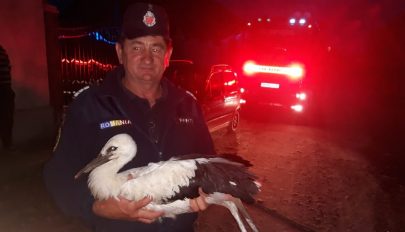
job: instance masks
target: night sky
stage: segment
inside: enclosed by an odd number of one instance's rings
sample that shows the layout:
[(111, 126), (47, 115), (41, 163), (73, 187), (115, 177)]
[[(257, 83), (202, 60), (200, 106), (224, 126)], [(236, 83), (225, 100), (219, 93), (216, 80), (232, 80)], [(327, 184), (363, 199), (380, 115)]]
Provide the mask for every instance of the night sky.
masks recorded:
[[(159, 4), (163, 6), (167, 9), (171, 23), (172, 34), (176, 35), (178, 33), (186, 34), (186, 36), (197, 36), (201, 37), (218, 36), (223, 36), (235, 32), (235, 28), (239, 27), (243, 24), (243, 20), (237, 15), (225, 6), (213, 0), (197, 1), (191, 1), (177, 0), (163, 1), (150, 1)], [(49, 3), (57, 6), (59, 11), (60, 25), (63, 27), (119, 27), (122, 15), (127, 5), (137, 1), (122, 0), (124, 1), (101, 0), (48, 0)]]
[[(401, 18), (405, 11), (405, 1), (393, 0), (379, 0), (331, 1), (315, 0), (309, 1), (287, 0), (283, 1), (263, 0), (250, 1), (246, 0), (198, 0), (194, 1), (178, 0), (155, 0), (150, 2), (161, 4), (167, 9), (170, 18), (173, 37), (197, 37), (208, 39), (225, 37), (238, 31), (248, 21), (258, 17), (269, 17), (281, 15), (292, 15), (303, 14), (308, 15), (318, 21), (325, 36), (334, 44), (345, 43), (352, 39), (356, 44), (369, 33), (393, 23)], [(60, 26), (65, 27), (119, 27), (122, 14), (127, 5), (136, 1), (126, 0), (117, 1), (113, 0), (48, 0), (49, 4), (54, 4), (60, 11)], [(362, 49), (357, 46), (343, 44), (344, 49), (351, 47)]]

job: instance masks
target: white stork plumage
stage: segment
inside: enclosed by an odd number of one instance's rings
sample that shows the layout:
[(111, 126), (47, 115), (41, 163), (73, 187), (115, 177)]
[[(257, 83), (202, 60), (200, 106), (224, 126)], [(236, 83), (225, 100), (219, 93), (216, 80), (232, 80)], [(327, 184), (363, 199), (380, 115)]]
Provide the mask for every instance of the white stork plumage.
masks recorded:
[(241, 162), (217, 156), (211, 156), (197, 155), (172, 158), (167, 161), (151, 163), (146, 166), (132, 169), (122, 172), (118, 172), (122, 167), (134, 158), (137, 152), (137, 145), (129, 134), (118, 134), (109, 139), (97, 157), (76, 174), (77, 179), (81, 174), (90, 172), (88, 180), (88, 185), (94, 198), (102, 200), (112, 197), (117, 199), (121, 196), (136, 201), (148, 196), (154, 200), (146, 206), (147, 209), (163, 211), (165, 217), (174, 217), (179, 214), (190, 212), (189, 200), (198, 196), (198, 188), (201, 187), (204, 192), (209, 194), (205, 201), (209, 204), (216, 204), (228, 208), (237, 222), (241, 232), (247, 231), (240, 216), (239, 211), (253, 231), (258, 231), (242, 202), (254, 203), (253, 195), (260, 191), (260, 184), (256, 181), (256, 177), (248, 172), (246, 166)]

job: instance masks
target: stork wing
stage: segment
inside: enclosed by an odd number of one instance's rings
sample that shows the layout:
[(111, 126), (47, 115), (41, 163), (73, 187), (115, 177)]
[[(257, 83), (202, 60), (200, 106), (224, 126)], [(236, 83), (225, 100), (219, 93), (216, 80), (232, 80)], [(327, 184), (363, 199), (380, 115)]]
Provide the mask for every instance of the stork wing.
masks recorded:
[[(134, 179), (129, 180), (123, 184), (120, 191), (122, 196), (130, 200), (139, 200), (146, 196), (151, 196), (154, 202), (161, 203), (173, 197), (179, 192), (181, 187), (189, 186), (192, 180), (195, 176), (195, 172), (197, 168), (196, 161), (198, 160), (191, 159), (187, 160), (174, 160), (164, 161), (157, 163), (150, 163), (148, 166), (126, 171), (127, 174), (132, 172)], [(200, 162), (209, 162), (205, 159), (201, 159)]]

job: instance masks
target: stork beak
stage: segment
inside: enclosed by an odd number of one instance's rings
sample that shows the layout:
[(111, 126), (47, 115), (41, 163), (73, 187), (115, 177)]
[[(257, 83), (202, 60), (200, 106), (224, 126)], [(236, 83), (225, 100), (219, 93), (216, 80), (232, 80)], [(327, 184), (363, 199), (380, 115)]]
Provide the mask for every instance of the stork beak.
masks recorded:
[(83, 173), (88, 173), (97, 167), (109, 161), (110, 161), (110, 157), (114, 154), (111, 153), (104, 155), (100, 153), (98, 156), (89, 163), (82, 169), (76, 174), (74, 178), (76, 179), (80, 177)]

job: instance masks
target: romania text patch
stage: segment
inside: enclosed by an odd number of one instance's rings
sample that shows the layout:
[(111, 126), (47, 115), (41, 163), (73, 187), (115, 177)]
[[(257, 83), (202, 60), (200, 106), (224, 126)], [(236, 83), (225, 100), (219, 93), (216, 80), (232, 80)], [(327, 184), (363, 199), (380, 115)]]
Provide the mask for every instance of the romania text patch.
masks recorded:
[(109, 121), (100, 123), (100, 129), (104, 129), (118, 126), (130, 125), (133, 123), (129, 120), (113, 120)]

